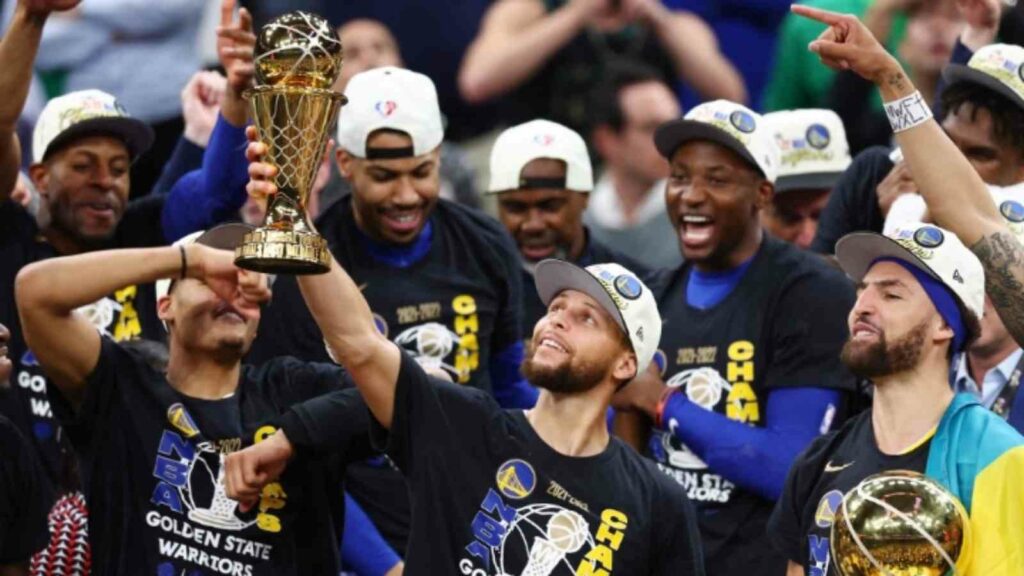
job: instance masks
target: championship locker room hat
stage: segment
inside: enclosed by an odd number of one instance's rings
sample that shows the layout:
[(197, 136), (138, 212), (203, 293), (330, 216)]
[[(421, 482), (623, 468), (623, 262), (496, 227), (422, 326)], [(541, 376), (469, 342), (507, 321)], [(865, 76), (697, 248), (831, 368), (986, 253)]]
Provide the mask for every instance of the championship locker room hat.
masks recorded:
[[(395, 67), (384, 67), (365, 71), (352, 77), (346, 87), (345, 92), (348, 102), (341, 110), (338, 122), (338, 145), (356, 157), (376, 159), (399, 158), (423, 155), (435, 149), (443, 140), (444, 130), (435, 85), (426, 75)], [(371, 133), (382, 128), (407, 133), (414, 144), (411, 148), (385, 148), (367, 149), (366, 142)]]
[(780, 151), (780, 160), (775, 187), (777, 193), (790, 190), (809, 189), (831, 189), (852, 161), (843, 123), (835, 112), (825, 109), (801, 109), (768, 113), (763, 118)]
[(547, 306), (554, 297), (565, 290), (574, 290), (586, 294), (598, 302), (611, 316), (627, 335), (637, 359), (637, 374), (642, 373), (652, 361), (661, 337), (662, 321), (654, 296), (648, 287), (632, 272), (616, 263), (596, 264), (583, 268), (562, 260), (549, 259), (538, 263), (535, 272), (535, 282), (541, 300)]
[[(490, 180), (487, 193), (496, 193), (520, 189), (541, 188), (566, 189), (580, 192), (590, 192), (593, 188), (592, 166), (585, 142), (578, 133), (560, 124), (547, 120), (537, 119), (509, 128), (500, 134), (492, 149), (490, 159)], [(525, 165), (536, 159), (551, 159), (564, 161), (566, 165), (565, 179), (533, 178), (523, 178), (520, 173)]]
[(1009, 99), (1019, 107), (1024, 108), (1024, 47), (1007, 44), (993, 44), (981, 48), (972, 56), (967, 65), (957, 64), (948, 65), (943, 71), (943, 77), (949, 85), (960, 82), (970, 82), (981, 85), (1000, 94)]
[(983, 317), (985, 290), (984, 271), (979, 260), (954, 234), (934, 225), (917, 222), (907, 222), (897, 227), (887, 236), (875, 233), (862, 232), (847, 234), (836, 243), (836, 257), (843, 270), (855, 281), (860, 281), (874, 263), (880, 259), (899, 260), (921, 271), (950, 290), (963, 308), (971, 312), (979, 319)]
[(683, 144), (697, 140), (710, 141), (730, 149), (757, 168), (768, 181), (775, 183), (779, 168), (779, 150), (774, 138), (761, 116), (743, 105), (725, 100), (717, 100), (702, 104), (692, 109), (681, 119), (673, 120), (659, 126), (654, 135), (655, 144), (661, 154), (670, 161), (675, 151)]
[(1024, 184), (1019, 184), (1008, 187), (988, 186), (993, 200), (1008, 228), (1020, 242), (1024, 245)]
[(33, 132), (33, 162), (40, 163), (53, 151), (73, 140), (85, 136), (99, 134), (108, 134), (124, 140), (133, 160), (150, 148), (154, 139), (154, 132), (148, 124), (131, 116), (114, 96), (99, 90), (82, 90), (51, 99), (41, 112)]
[[(182, 246), (195, 243), (223, 250), (233, 250), (241, 244), (245, 235), (253, 230), (251, 226), (239, 223), (229, 223), (220, 225), (205, 231), (198, 231), (183, 237), (174, 242), (172, 246)], [(172, 285), (176, 278), (166, 278), (155, 281), (156, 300), (159, 306), (160, 299), (168, 294)]]

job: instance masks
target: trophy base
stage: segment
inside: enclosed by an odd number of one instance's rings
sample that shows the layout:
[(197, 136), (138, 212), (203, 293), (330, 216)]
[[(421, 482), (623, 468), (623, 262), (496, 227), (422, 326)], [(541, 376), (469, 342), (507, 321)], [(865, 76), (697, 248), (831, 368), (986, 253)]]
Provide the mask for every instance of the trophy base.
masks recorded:
[(272, 274), (304, 275), (321, 274), (329, 272), (332, 259), (325, 239), (317, 234), (310, 232), (291, 230), (277, 230), (269, 228), (259, 228), (245, 235), (242, 243), (235, 250), (235, 264), (241, 268), (258, 272)]

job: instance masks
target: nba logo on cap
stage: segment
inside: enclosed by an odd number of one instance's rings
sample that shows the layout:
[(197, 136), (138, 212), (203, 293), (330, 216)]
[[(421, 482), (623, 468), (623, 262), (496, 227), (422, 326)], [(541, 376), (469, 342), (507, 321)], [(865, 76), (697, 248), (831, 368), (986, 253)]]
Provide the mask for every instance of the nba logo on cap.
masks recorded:
[(391, 100), (386, 101), (378, 101), (375, 106), (376, 111), (382, 116), (386, 117), (391, 116), (398, 107), (397, 103)]
[(547, 146), (551, 144), (554, 140), (554, 136), (550, 134), (539, 134), (534, 137), (534, 142), (542, 146)]

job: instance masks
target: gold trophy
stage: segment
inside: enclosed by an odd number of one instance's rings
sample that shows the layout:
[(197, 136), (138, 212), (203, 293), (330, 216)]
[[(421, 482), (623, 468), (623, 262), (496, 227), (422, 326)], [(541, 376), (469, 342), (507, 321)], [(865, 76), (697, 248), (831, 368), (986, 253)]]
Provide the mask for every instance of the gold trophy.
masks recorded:
[(342, 64), (342, 45), (327, 21), (317, 15), (296, 11), (281, 16), (262, 27), (258, 36), (254, 57), (256, 86), (246, 93), (260, 140), (270, 148), (265, 161), (277, 167), (278, 171), (274, 179), (278, 192), (269, 201), (263, 225), (247, 234), (236, 249), (235, 262), (239, 267), (266, 273), (301, 274), (317, 274), (329, 271), (331, 259), (326, 240), (313, 230), (308, 221), (305, 206), (326, 146), (329, 133), (346, 98), (331, 89), (340, 72)]
[(835, 515), (830, 538), (831, 558), (840, 576), (942, 576), (962, 573), (970, 555), (969, 518), (961, 503), (939, 483), (916, 472), (896, 470), (870, 476), (846, 494)]

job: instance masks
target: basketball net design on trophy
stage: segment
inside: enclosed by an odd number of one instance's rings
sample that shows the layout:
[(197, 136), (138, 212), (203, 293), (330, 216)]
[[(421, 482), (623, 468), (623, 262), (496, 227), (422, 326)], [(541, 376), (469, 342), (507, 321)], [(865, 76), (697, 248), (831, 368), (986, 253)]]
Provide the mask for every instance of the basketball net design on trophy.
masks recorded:
[(87, 321), (99, 331), (101, 335), (109, 335), (108, 327), (113, 323), (116, 312), (121, 311), (121, 305), (107, 297), (105, 297), (95, 302), (78, 308), (74, 312), (82, 315)]
[(196, 453), (188, 464), (187, 473), (187, 482), (178, 488), (182, 503), (189, 509), (187, 515), (189, 519), (204, 526), (234, 531), (240, 531), (254, 524), (255, 520), (245, 521), (235, 515), (239, 503), (227, 497), (225, 490), (225, 455), (216, 450), (212, 443), (201, 439), (197, 425), (181, 403), (175, 403), (168, 408), (167, 415), (168, 421), (190, 441), (201, 440), (195, 443)]
[(441, 323), (431, 322), (412, 327), (404, 331), (395, 338), (394, 342), (411, 354), (414, 359), (426, 370), (445, 370), (455, 378), (460, 376), (454, 366), (444, 361), (450, 355), (460, 337)]
[(331, 89), (342, 67), (342, 45), (326, 20), (313, 14), (297, 11), (280, 16), (261, 28), (257, 41), (254, 60), (257, 85), (247, 93), (254, 122), (261, 140), (269, 149), (264, 161), (278, 168), (274, 181), (279, 191), (269, 200), (263, 225), (247, 234), (236, 251), (236, 264), (240, 267), (265, 273), (310, 274), (324, 273), (329, 270), (331, 259), (326, 240), (312, 230), (306, 211), (306, 203), (326, 146), (328, 135), (346, 98)]
[(936, 481), (916, 472), (897, 470), (876, 474), (867, 478), (846, 494), (835, 515), (830, 537), (831, 559), (840, 576), (938, 576), (963, 574), (970, 559), (971, 542), (969, 517), (957, 498)]
[(532, 504), (518, 509), (516, 518), (509, 527), (500, 547), (495, 553), (494, 564), (502, 576), (510, 576), (510, 566), (506, 566), (506, 549), (512, 542), (524, 544), (529, 541), (529, 534), (535, 534), (529, 547), (526, 564), (518, 574), (522, 576), (550, 576), (560, 564), (564, 564), (571, 574), (576, 572), (566, 557), (579, 551), (586, 545), (593, 549), (595, 543), (590, 533), (587, 521), (578, 513), (553, 504)]

